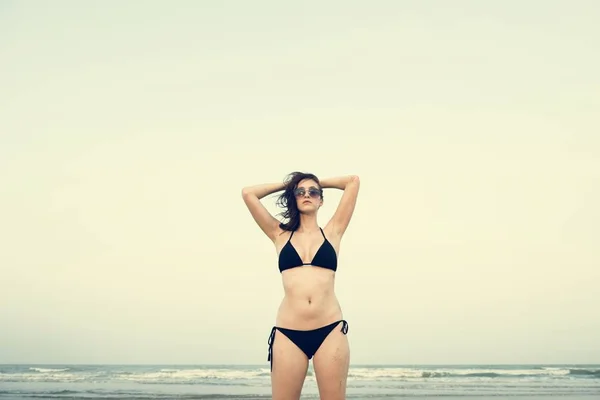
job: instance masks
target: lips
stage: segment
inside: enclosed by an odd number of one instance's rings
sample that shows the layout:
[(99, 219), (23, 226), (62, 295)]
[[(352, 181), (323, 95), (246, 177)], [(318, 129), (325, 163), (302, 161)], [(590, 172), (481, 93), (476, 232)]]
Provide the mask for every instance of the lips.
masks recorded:
[(302, 202), (304, 203), (302, 204), (311, 203), (311, 201), (310, 200), (306, 200)]

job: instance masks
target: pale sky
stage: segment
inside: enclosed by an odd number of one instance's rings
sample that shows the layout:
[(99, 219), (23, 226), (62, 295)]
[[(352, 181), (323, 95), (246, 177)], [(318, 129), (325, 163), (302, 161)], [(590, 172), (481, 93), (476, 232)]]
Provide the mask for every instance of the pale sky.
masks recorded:
[[(84, 2), (74, 1), (0, 2), (0, 363), (267, 363), (267, 341), (283, 292), (274, 247), (253, 221), (241, 198), (242, 186), (279, 181), (292, 170), (309, 171), (320, 177), (355, 174), (361, 177), (361, 191), (353, 219), (342, 243), (335, 289), (350, 327), (351, 363), (591, 363), (600, 361), (600, 210), (600, 2), (590, 1), (272, 1)], [(328, 189), (318, 222), (324, 227), (342, 192)], [(278, 213), (273, 196), (265, 201), (271, 211)]]

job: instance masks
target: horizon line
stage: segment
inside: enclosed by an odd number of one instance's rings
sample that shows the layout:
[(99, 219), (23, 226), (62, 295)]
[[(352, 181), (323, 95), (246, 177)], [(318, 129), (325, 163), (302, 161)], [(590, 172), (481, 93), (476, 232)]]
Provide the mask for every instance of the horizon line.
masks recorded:
[[(419, 366), (568, 366), (577, 365), (600, 366), (600, 362), (593, 363), (585, 362), (570, 362), (560, 363), (554, 362), (550, 363), (532, 362), (526, 363), (406, 363), (402, 364), (396, 363), (350, 363), (350, 367), (365, 366), (391, 366), (396, 367)], [(102, 365), (109, 366), (155, 366), (164, 365), (173, 366), (177, 365), (182, 366), (261, 366), (264, 364), (250, 363), (162, 363), (158, 362), (152, 363), (147, 362), (143, 363), (75, 363), (58, 362), (53, 363), (47, 362), (43, 363), (37, 362), (16, 362), (14, 363), (0, 363), (0, 365), (81, 365), (93, 365), (98, 366)]]

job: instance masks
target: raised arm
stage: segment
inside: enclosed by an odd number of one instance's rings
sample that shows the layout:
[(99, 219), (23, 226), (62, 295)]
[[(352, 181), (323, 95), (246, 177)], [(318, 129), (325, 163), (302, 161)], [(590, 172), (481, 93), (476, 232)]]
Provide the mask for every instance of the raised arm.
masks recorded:
[(355, 208), (357, 198), (360, 186), (359, 176), (353, 175), (339, 177), (321, 179), (320, 181), (322, 188), (336, 188), (344, 191), (336, 210), (328, 224), (332, 226), (332, 231), (337, 235), (341, 237), (347, 229)]
[(283, 190), (285, 186), (283, 182), (281, 183), (268, 183), (245, 187), (242, 190), (242, 197), (252, 216), (263, 232), (274, 242), (280, 229), (279, 226), (279, 221), (269, 213), (260, 200), (267, 195)]

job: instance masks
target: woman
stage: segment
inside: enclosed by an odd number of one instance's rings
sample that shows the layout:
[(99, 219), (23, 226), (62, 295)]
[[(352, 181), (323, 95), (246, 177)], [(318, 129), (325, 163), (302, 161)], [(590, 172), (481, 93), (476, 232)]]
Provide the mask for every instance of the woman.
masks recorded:
[[(272, 241), (276, 249), (285, 295), (280, 305), (274, 327), (269, 338), (269, 356), (273, 399), (299, 399), (308, 368), (308, 362), (312, 358), (321, 400), (345, 399), (347, 377), (349, 366), (349, 345), (347, 337), (348, 325), (342, 316), (342, 312), (334, 291), (335, 274), (341, 239), (348, 225), (354, 210), (359, 189), (359, 179), (356, 175), (319, 180), (314, 174), (294, 172), (282, 183), (262, 184), (244, 188), (242, 192), (244, 201), (257, 224)], [(336, 188), (344, 191), (339, 204), (331, 219), (322, 230), (317, 221), (318, 211), (323, 204), (323, 188)], [(260, 200), (266, 196), (284, 190), (276, 202), (285, 209), (281, 214), (287, 222), (281, 222), (269, 213)]]

